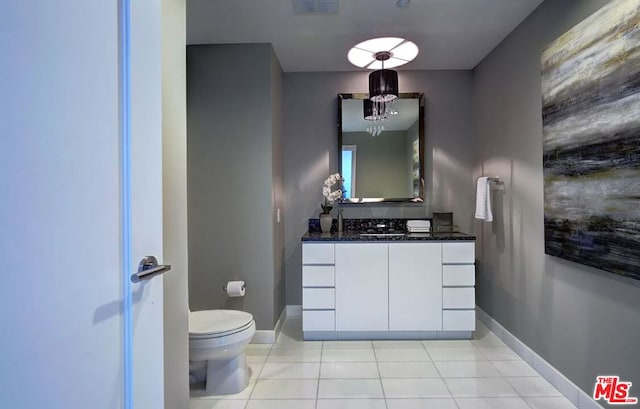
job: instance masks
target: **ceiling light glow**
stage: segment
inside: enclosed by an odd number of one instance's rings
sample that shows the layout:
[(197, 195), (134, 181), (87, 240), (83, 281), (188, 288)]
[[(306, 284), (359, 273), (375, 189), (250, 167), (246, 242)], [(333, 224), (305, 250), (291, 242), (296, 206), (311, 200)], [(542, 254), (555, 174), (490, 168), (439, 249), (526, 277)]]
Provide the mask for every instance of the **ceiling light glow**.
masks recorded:
[(360, 68), (364, 68), (371, 64), (372, 56), (372, 52), (362, 50), (354, 47), (349, 51), (348, 56), (348, 60), (353, 64)]
[(347, 56), (349, 61), (358, 68), (377, 69), (381, 69), (382, 65), (381, 61), (377, 60), (375, 56), (377, 52), (385, 51), (389, 52), (391, 57), (384, 62), (384, 68), (390, 68), (397, 67), (405, 64), (415, 59), (418, 53), (418, 48), (416, 44), (403, 38), (393, 37), (383, 37), (364, 41), (352, 47)]
[(356, 45), (355, 48), (357, 48), (369, 51), (373, 53), (379, 51), (387, 51), (392, 49), (401, 44), (405, 39), (394, 37), (382, 37), (380, 38), (376, 38), (364, 41)]
[(396, 58), (408, 61), (412, 61), (418, 54), (418, 48), (414, 42), (406, 41), (398, 46), (391, 50), (394, 58)]

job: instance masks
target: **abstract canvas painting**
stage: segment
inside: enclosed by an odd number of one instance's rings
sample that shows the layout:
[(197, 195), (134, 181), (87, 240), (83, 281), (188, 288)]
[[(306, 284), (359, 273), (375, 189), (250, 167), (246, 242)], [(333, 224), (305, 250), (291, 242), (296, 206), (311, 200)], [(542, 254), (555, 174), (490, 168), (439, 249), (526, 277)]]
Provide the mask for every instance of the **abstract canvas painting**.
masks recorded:
[(542, 53), (542, 77), (544, 152), (544, 195), (545, 253), (640, 280), (640, 0), (614, 0), (550, 44)]

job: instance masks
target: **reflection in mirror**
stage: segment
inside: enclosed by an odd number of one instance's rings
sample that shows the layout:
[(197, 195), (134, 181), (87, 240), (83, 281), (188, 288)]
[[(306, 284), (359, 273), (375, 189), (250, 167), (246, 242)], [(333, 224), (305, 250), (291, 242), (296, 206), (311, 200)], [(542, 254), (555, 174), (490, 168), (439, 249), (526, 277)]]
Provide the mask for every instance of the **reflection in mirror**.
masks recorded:
[(346, 202), (359, 203), (393, 201), (405, 201), (422, 202), (424, 198), (424, 165), (422, 161), (424, 149), (424, 96), (420, 93), (403, 93), (392, 105), (386, 107), (386, 115), (374, 114), (374, 117), (387, 116), (382, 120), (368, 120), (364, 118), (372, 109), (363, 103), (368, 100), (368, 94), (339, 94), (339, 126), (340, 172), (344, 179), (344, 198)]

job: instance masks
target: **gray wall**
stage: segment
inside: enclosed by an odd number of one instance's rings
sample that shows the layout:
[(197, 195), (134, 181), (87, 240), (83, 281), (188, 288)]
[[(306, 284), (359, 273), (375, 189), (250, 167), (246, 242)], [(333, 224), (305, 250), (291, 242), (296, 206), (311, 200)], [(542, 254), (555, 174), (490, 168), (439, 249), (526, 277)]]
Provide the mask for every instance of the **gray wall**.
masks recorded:
[(164, 317), (164, 403), (166, 409), (187, 407), (189, 402), (188, 361), (188, 281), (187, 273), (188, 257), (187, 238), (188, 234), (187, 217), (187, 151), (186, 116), (186, 35), (185, 0), (162, 0), (162, 100), (163, 228), (163, 262), (172, 265), (172, 272), (163, 275)]
[[(273, 321), (276, 322), (285, 306), (285, 281), (284, 258), (284, 215), (285, 211), (284, 194), (284, 187), (283, 112), (282, 102), (283, 96), (283, 73), (279, 62), (272, 49), (271, 56), (271, 87), (272, 127), (272, 179), (273, 187), (272, 198), (273, 250), (274, 268)], [(278, 210), (280, 214), (280, 220), (278, 220)]]
[(474, 70), (475, 158), (474, 176), (498, 175), (506, 183), (494, 192), (494, 224), (474, 223), (474, 233), (478, 235), (478, 305), (589, 394), (593, 391), (596, 374), (614, 374), (633, 382), (640, 382), (640, 287), (636, 281), (545, 255), (543, 229), (543, 183), (540, 56), (542, 48), (605, 4), (607, 0), (572, 1), (547, 0), (530, 16)]
[[(284, 78), (284, 157), (285, 199), (287, 210), (285, 231), (286, 302), (291, 305), (301, 305), (301, 237), (307, 229), (308, 218), (319, 217), (322, 185), (328, 175), (338, 170), (337, 122), (337, 93), (368, 92), (368, 72), (324, 72), (320, 73), (285, 73)], [(429, 217), (432, 211), (453, 211), (456, 224), (468, 232), (472, 226), (474, 189), (471, 176), (473, 163), (472, 128), (472, 75), (470, 71), (399, 71), (399, 92), (424, 92), (426, 101), (426, 119), (425, 179), (427, 192), (425, 205), (405, 204), (345, 207), (345, 217)]]
[(356, 145), (356, 187), (353, 197), (380, 197), (395, 198), (410, 197), (412, 193), (407, 182), (410, 178), (409, 168), (410, 168), (407, 145), (408, 139), (406, 131), (384, 131), (375, 137), (367, 132), (344, 132), (342, 141), (343, 145)]
[[(278, 131), (280, 127), (277, 103), (281, 98), (273, 90), (281, 87), (276, 82), (279, 68), (270, 44), (246, 44), (242, 45), (210, 45), (188, 46), (187, 51), (188, 186), (189, 304), (192, 310), (227, 308), (245, 310), (254, 315), (258, 329), (274, 329), (275, 305), (282, 305), (282, 300), (277, 301), (275, 285), (281, 281), (276, 273), (278, 247), (275, 243), (281, 236), (274, 227), (274, 203), (282, 203), (278, 180), (280, 153), (273, 153), (280, 145)], [(221, 288), (228, 280), (243, 280), (247, 282), (246, 296), (242, 298), (228, 298)]]

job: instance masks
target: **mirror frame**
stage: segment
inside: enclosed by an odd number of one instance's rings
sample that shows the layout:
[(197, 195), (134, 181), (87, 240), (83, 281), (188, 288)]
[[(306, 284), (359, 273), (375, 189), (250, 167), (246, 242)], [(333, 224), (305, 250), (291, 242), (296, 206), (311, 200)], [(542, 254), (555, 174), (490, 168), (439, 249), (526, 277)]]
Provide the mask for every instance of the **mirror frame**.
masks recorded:
[[(417, 99), (419, 104), (418, 110), (419, 112), (419, 151), (420, 161), (419, 168), (420, 188), (418, 197), (402, 198), (383, 198), (379, 199), (365, 198), (358, 198), (360, 201), (342, 200), (341, 204), (391, 203), (424, 203), (425, 195), (425, 158), (424, 154), (425, 148), (425, 100), (424, 93), (399, 93), (399, 99)], [(340, 93), (338, 96), (338, 121), (337, 125), (338, 131), (338, 172), (342, 171), (342, 156), (341, 152), (342, 146), (342, 123), (343, 125), (342, 111), (343, 101), (349, 99), (368, 99), (369, 93)]]

